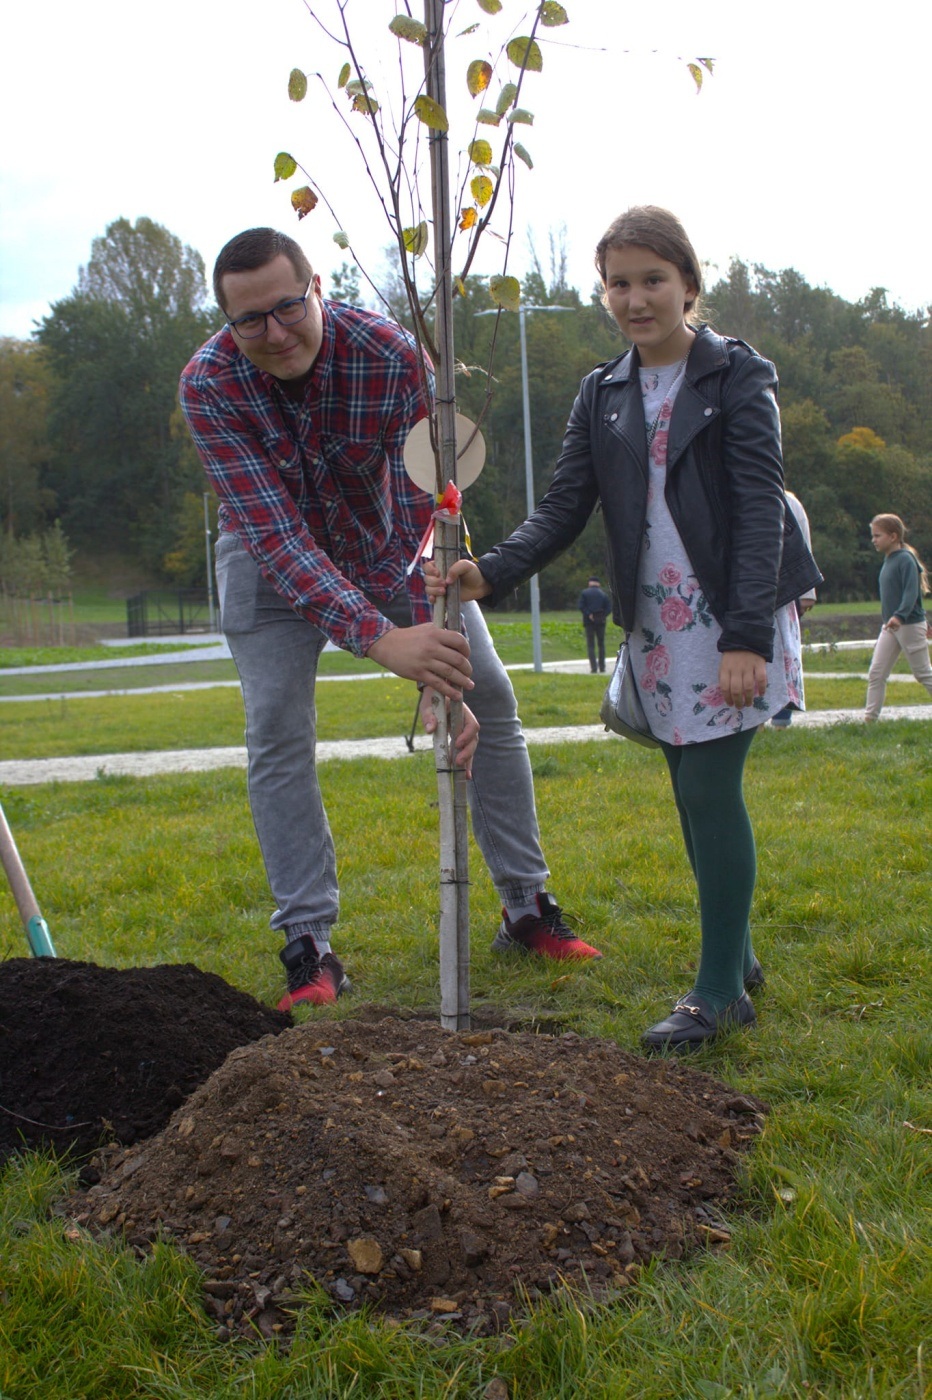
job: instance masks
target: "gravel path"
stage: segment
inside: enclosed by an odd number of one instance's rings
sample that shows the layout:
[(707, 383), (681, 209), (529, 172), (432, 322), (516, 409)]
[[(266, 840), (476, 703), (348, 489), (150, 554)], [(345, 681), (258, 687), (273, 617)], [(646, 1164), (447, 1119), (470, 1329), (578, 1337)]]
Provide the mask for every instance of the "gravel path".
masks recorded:
[[(211, 771), (221, 768), (246, 768), (245, 747), (218, 747), (206, 749), (98, 755), (0, 762), (0, 786), (17, 786), (41, 783), (90, 781), (101, 776), (122, 775), (140, 777), (170, 773)], [(318, 762), (364, 758), (401, 759), (411, 757), (404, 736), (391, 738), (321, 742), (316, 749)], [(528, 745), (616, 740), (600, 725), (537, 728), (525, 730)], [(836, 724), (863, 723), (863, 711), (858, 709), (805, 712), (796, 716), (788, 735), (796, 729), (827, 727)], [(881, 723), (891, 719), (932, 720), (932, 705), (898, 706), (881, 716)], [(416, 754), (429, 752), (432, 744), (426, 736), (418, 735), (414, 740)]]

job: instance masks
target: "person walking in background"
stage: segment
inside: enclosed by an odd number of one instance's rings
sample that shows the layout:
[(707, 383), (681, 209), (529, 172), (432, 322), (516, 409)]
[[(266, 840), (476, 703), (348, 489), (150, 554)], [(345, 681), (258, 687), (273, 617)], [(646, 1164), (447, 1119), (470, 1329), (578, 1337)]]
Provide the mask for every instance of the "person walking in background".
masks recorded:
[(887, 680), (899, 655), (905, 655), (913, 675), (932, 696), (932, 678), (927, 625), (921, 597), (931, 592), (927, 570), (913, 547), (905, 542), (906, 526), (900, 517), (894, 514), (879, 514), (871, 520), (870, 536), (873, 547), (885, 557), (878, 577), (883, 624), (870, 662), (864, 719), (868, 722), (876, 721), (883, 707)]
[(241, 680), (246, 719), (249, 801), (276, 908), (270, 924), (282, 936), (287, 992), (279, 1006), (332, 1003), (350, 985), (329, 940), (340, 909), (336, 855), (317, 777), (315, 683), (319, 658), (327, 640), (420, 685), (425, 726), (435, 726), (431, 697), (470, 698), (455, 760), (467, 770), (474, 834), (504, 909), (493, 947), (560, 959), (598, 958), (601, 954), (573, 934), (546, 885), (549, 874), (540, 845), (532, 773), (511, 684), (476, 604), (463, 611), (466, 636), (433, 625), (420, 572), (406, 573), (433, 510), (433, 497), (414, 485), (403, 468), (403, 448), (409, 432), (430, 411), (430, 391), (408, 333), (380, 315), (321, 297), (320, 283), (298, 242), (272, 228), (257, 228), (233, 237), (220, 252), (214, 270), (214, 292), (227, 324), (194, 355), (181, 376), (180, 402), (205, 472), (221, 503), (216, 558), (222, 625)]
[(757, 1019), (747, 991), (765, 980), (751, 943), (749, 918), (757, 870), (754, 838), (743, 794), (743, 768), (756, 729), (789, 701), (803, 707), (798, 619), (793, 602), (822, 580), (800, 529), (785, 505), (775, 367), (740, 340), (718, 335), (698, 320), (701, 266), (678, 218), (664, 209), (648, 206), (628, 210), (613, 222), (595, 248), (604, 301), (632, 349), (586, 376), (572, 410), (552, 482), (536, 511), (508, 539), (475, 561), (457, 561), (443, 581), (432, 563), (425, 566), (428, 594), (436, 598), (457, 577), (464, 597), (497, 602), (570, 546), (600, 504), (609, 554), (614, 613), (629, 635), (635, 681), (650, 725), (667, 761), (686, 850), (697, 882), (701, 921), (701, 956), (694, 986), (641, 1040), (649, 1050), (689, 1050)]
[[(806, 512), (797, 496), (790, 491), (786, 491), (786, 500), (803, 533), (807, 546), (811, 549), (811, 535), (810, 526)], [(789, 703), (772, 717), (771, 726), (777, 729), (785, 729), (791, 726), (795, 705)], [(797, 613), (801, 619), (816, 603), (816, 592), (813, 588), (796, 600)]]
[(577, 606), (581, 612), (585, 631), (588, 656), (591, 672), (605, 672), (605, 634), (606, 622), (611, 610), (612, 604), (609, 595), (601, 588), (599, 578), (591, 576), (586, 587), (581, 593)]

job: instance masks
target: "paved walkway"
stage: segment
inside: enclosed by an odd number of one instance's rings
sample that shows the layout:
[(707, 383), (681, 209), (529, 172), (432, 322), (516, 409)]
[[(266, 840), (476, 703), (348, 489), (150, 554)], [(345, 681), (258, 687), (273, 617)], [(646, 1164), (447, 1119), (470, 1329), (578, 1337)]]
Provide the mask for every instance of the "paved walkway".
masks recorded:
[[(76, 782), (117, 775), (137, 777), (186, 772), (202, 772), (225, 768), (246, 768), (246, 750), (241, 747), (218, 747), (208, 749), (129, 753), (0, 762), (0, 786), (17, 786), (51, 782)], [(318, 762), (364, 758), (402, 759), (410, 756), (405, 738), (400, 735), (392, 738), (320, 742), (317, 747)], [(599, 725), (526, 729), (525, 734), (529, 745), (618, 740)], [(863, 723), (863, 710), (809, 711), (796, 716), (784, 742), (793, 742), (790, 737), (795, 729), (820, 728), (838, 724)], [(932, 721), (932, 705), (899, 706), (881, 716), (881, 720), (902, 719)], [(431, 751), (431, 741), (423, 734), (415, 737), (415, 753)]]

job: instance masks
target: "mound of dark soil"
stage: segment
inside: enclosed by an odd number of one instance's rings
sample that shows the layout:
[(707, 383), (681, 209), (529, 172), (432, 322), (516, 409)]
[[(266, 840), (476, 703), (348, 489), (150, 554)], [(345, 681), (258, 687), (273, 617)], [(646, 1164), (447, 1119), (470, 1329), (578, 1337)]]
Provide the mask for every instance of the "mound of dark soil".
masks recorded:
[[(642, 1060), (608, 1041), (497, 1030), (452, 1035), (429, 1021), (392, 1017), (375, 1021), (313, 1022), (233, 1051), (155, 1138), (130, 1149), (109, 1148), (90, 1164), (83, 1191), (66, 1203), (67, 1234), (80, 1239), (79, 1227), (120, 1234), (143, 1253), (159, 1235), (173, 1237), (204, 1269), (206, 1304), (223, 1336), (241, 1332), (274, 1336), (290, 1331), (299, 1294), (313, 1279), (345, 1307), (368, 1304), (394, 1315), (484, 1331), (500, 1327), (522, 1298), (543, 1296), (566, 1280), (604, 1295), (627, 1287), (650, 1256), (679, 1257), (695, 1247), (728, 1243), (722, 1213), (735, 1189), (735, 1166), (762, 1124), (763, 1105), (678, 1062)], [(178, 1030), (174, 1021), (162, 1027), (166, 1046)]]
[(0, 964), (0, 1160), (25, 1147), (46, 1147), (81, 1158), (109, 1140), (128, 1145), (157, 1132), (197, 1086), (203, 1083), (234, 1048), (290, 1026), (291, 1017), (272, 1010), (218, 977), (189, 964), (120, 970), (61, 959), (13, 959)]

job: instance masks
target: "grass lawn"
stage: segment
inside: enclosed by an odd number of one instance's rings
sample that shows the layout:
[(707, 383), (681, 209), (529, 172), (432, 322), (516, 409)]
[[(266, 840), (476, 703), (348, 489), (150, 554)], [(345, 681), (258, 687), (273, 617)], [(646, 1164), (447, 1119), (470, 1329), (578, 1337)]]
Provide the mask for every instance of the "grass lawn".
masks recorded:
[[(749, 761), (747, 789), (758, 840), (760, 873), (754, 914), (755, 944), (769, 976), (755, 1032), (702, 1052), (696, 1066), (771, 1103), (768, 1125), (746, 1167), (731, 1247), (688, 1262), (657, 1263), (613, 1306), (548, 1305), (501, 1338), (445, 1342), (365, 1316), (336, 1316), (319, 1300), (305, 1312), (289, 1354), (264, 1344), (218, 1343), (200, 1311), (194, 1269), (168, 1246), (146, 1261), (82, 1237), (68, 1242), (50, 1209), (68, 1184), (60, 1167), (36, 1155), (9, 1166), (0, 1185), (0, 1397), (19, 1400), (131, 1397), (344, 1400), (480, 1400), (497, 1377), (511, 1400), (813, 1400), (921, 1400), (932, 1393), (932, 1169), (932, 1065), (928, 818), (932, 805), (928, 725), (905, 722), (759, 735)], [(267, 928), (270, 904), (240, 771), (4, 789), (2, 801), (61, 956), (116, 966), (191, 961), (271, 1003), (279, 996), (278, 939)], [(661, 758), (616, 741), (532, 749), (541, 824), (555, 893), (605, 960), (555, 977), (552, 967), (494, 959), (489, 952), (498, 906), (477, 853), (472, 852), (473, 999), (560, 1019), (569, 1028), (636, 1048), (639, 1032), (689, 986), (697, 948), (696, 907)], [(322, 779), (339, 854), (343, 902), (337, 945), (357, 988), (335, 1014), (351, 1016), (362, 1001), (436, 1008), (436, 810), (431, 756), (327, 765)], [(242, 710), (235, 689), (123, 700), (77, 700), (43, 706), (0, 705), (3, 754), (83, 751), (74, 743), (133, 747), (241, 742)], [(408, 729), (412, 687), (387, 680), (319, 687), (327, 737)], [(517, 674), (516, 685), (527, 724), (591, 722), (600, 678)], [(24, 957), (27, 944), (10, 898), (0, 899), (0, 957)], [(862, 681), (812, 682), (834, 695), (863, 694)]]

